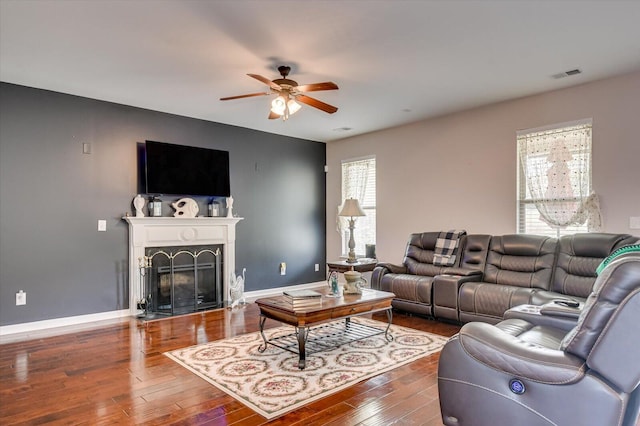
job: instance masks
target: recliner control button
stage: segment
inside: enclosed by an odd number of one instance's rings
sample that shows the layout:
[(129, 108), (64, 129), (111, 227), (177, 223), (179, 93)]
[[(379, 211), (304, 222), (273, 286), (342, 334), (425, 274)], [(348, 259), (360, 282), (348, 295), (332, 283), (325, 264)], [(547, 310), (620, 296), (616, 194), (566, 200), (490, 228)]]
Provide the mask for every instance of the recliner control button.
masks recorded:
[(521, 380), (517, 379), (512, 379), (509, 383), (509, 387), (512, 392), (519, 395), (524, 393), (525, 392), (525, 388), (524, 384)]

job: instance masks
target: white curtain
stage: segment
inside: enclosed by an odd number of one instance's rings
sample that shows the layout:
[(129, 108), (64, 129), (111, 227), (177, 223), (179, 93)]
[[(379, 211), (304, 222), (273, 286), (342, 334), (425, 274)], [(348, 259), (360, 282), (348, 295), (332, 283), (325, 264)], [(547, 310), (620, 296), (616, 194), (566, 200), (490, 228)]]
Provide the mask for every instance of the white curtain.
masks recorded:
[[(345, 199), (353, 198), (358, 200), (361, 206), (363, 205), (364, 197), (367, 185), (371, 160), (367, 159), (360, 160), (345, 162), (342, 165), (342, 190), (343, 204)], [(342, 208), (342, 204), (337, 207), (336, 217), (337, 231), (342, 235), (344, 229), (348, 228), (348, 218), (337, 216)]]
[(543, 221), (553, 228), (562, 228), (575, 224), (583, 224), (587, 222), (588, 231), (601, 231), (602, 224), (598, 196), (591, 192), (591, 123), (568, 126), (558, 129), (518, 134), (518, 152), (526, 183), (527, 198), (533, 201)]

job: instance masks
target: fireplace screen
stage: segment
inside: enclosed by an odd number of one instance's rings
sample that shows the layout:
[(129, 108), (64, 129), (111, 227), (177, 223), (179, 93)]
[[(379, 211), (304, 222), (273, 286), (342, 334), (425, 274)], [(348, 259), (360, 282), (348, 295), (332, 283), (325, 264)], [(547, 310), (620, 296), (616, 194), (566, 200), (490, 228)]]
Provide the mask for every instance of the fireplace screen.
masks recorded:
[(162, 315), (173, 315), (194, 312), (223, 306), (222, 254), (223, 246), (219, 245), (207, 246), (171, 247), (147, 248), (141, 271), (145, 297), (142, 307), (145, 311), (145, 316)]

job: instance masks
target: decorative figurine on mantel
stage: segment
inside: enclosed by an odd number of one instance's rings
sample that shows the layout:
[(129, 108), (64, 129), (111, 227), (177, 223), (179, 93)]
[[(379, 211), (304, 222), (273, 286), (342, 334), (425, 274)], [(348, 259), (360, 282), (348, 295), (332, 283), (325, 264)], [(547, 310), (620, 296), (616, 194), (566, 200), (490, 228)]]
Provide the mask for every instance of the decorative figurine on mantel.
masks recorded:
[(190, 198), (182, 198), (175, 202), (170, 205), (177, 211), (173, 215), (174, 217), (195, 218), (200, 210), (196, 201)]
[(233, 211), (232, 213), (233, 208), (233, 204), (234, 200), (232, 196), (226, 198), (227, 217), (229, 218), (233, 217)]
[(144, 217), (144, 213), (142, 209), (143, 209), (145, 204), (145, 200), (139, 193), (133, 200), (133, 204), (135, 208), (136, 213), (135, 217)]

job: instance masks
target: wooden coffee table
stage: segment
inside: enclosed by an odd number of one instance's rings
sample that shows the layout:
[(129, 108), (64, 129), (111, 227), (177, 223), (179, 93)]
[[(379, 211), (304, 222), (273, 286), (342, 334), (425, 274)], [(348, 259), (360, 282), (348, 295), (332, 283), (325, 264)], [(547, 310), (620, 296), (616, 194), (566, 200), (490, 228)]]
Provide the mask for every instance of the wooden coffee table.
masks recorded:
[[(392, 310), (391, 301), (396, 296), (392, 293), (369, 289), (363, 289), (362, 295), (348, 294), (336, 298), (328, 297), (328, 289), (323, 291), (322, 303), (317, 306), (294, 309), (281, 295), (255, 300), (260, 310), (260, 331), (265, 344), (259, 347), (259, 351), (263, 352), (269, 344), (276, 346), (299, 355), (299, 368), (304, 370), (306, 363), (306, 355), (312, 353), (330, 349), (345, 343), (366, 338), (383, 333), (387, 341), (394, 340), (389, 330), (392, 320)], [(281, 322), (295, 327), (295, 332), (268, 340), (264, 333), (264, 325), (267, 318)], [(386, 311), (388, 322), (386, 328), (380, 328), (349, 321), (351, 317), (382, 311)], [(335, 320), (345, 320), (337, 325)]]

